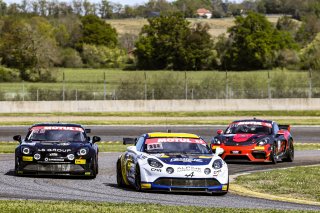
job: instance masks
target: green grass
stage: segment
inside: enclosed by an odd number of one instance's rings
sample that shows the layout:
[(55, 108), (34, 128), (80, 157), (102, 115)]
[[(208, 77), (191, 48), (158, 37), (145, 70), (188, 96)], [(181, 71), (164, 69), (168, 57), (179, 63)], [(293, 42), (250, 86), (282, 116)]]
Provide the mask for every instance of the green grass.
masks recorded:
[[(196, 120), (192, 119), (188, 120), (188, 118), (176, 120), (172, 119), (158, 119), (145, 120), (141, 118), (137, 118), (134, 120), (120, 120), (115, 117), (113, 120), (109, 118), (105, 120), (96, 120), (88, 118), (86, 121), (81, 120), (67, 119), (60, 120), (60, 122), (69, 123), (78, 123), (84, 125), (170, 125), (224, 125), (226, 126), (236, 118), (224, 119), (215, 119), (209, 120), (200, 118)], [(289, 119), (276, 119), (277, 122), (281, 124), (300, 125), (320, 125), (320, 118), (310, 119), (293, 119), (287, 118)], [(31, 121), (0, 121), (0, 126), (8, 126), (25, 125), (29, 126), (38, 123), (42, 123), (36, 118)], [(53, 118), (53, 122), (60, 118)]]
[(16, 212), (31, 213), (54, 212), (64, 213), (75, 212), (83, 213), (84, 212), (96, 213), (104, 212), (113, 213), (142, 212), (154, 213), (165, 212), (178, 213), (197, 212), (210, 213), (208, 212), (223, 213), (282, 213), (286, 212), (295, 213), (301, 212), (310, 213), (315, 211), (305, 211), (275, 210), (251, 209), (229, 208), (198, 207), (188, 206), (174, 206), (154, 204), (145, 204), (147, 203), (139, 204), (119, 203), (97, 202), (69, 201), (33, 201), (29, 200), (23, 201), (10, 201), (2, 200), (0, 203), (0, 208), (2, 213)]
[(302, 117), (307, 116), (316, 117), (320, 116), (320, 110), (311, 110), (309, 111), (303, 110), (299, 111), (216, 111), (194, 112), (104, 112), (68, 113), (0, 113), (0, 116), (17, 116), (22, 117), (26, 116), (43, 117), (69, 116), (79, 116), (100, 117), (104, 116), (109, 117), (207, 117), (228, 116), (242, 116), (255, 117), (259, 118), (259, 116), (263, 117), (270, 116), (293, 116)]
[(319, 182), (320, 166), (313, 166), (311, 167), (298, 167), (286, 169), (281, 169), (264, 172), (255, 173), (248, 175), (240, 176), (237, 178), (235, 183), (247, 188), (253, 191), (291, 198), (320, 202), (320, 186)]
[[(98, 142), (99, 150), (101, 152), (122, 152), (126, 151), (127, 147), (131, 145), (123, 145), (122, 142)], [(18, 146), (18, 142), (0, 142), (0, 153), (14, 153), (15, 148)], [(305, 144), (299, 143), (295, 143), (295, 149), (296, 151), (301, 150), (320, 150), (320, 143)]]

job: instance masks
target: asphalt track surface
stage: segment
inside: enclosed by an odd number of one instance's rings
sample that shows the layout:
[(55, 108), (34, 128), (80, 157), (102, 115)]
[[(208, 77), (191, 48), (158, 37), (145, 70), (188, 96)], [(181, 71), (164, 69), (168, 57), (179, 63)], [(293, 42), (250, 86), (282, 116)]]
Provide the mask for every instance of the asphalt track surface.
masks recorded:
[[(118, 188), (116, 185), (116, 161), (120, 153), (100, 153), (99, 158), (99, 173), (96, 179), (86, 179), (70, 177), (33, 177), (17, 177), (13, 175), (14, 161), (14, 154), (0, 154), (0, 199), (25, 199), (48, 200), (75, 200), (96, 201), (119, 202), (142, 203), (147, 203), (169, 205), (187, 205), (215, 207), (248, 208), (302, 210), (315, 210), (320, 211), (320, 206), (304, 205), (249, 197), (237, 195), (230, 192), (224, 196), (215, 196), (204, 194), (170, 193), (148, 192), (149, 193), (137, 192), (129, 188)], [(293, 163), (281, 162), (275, 165), (264, 163), (229, 163), (229, 171), (230, 175), (246, 172), (277, 168), (281, 168), (295, 166), (320, 164), (320, 151), (296, 151), (295, 156), (295, 160)], [(137, 136), (145, 132), (158, 131), (165, 131), (167, 126), (91, 126), (92, 135), (100, 135), (104, 141), (110, 138), (114, 140), (120, 140), (123, 136), (128, 137)], [(170, 126), (171, 131), (176, 132), (192, 132), (204, 136), (204, 138), (211, 138), (213, 133), (221, 127), (217, 126)], [(0, 127), (0, 136), (6, 140), (12, 140), (12, 135), (19, 134), (25, 135), (27, 129), (26, 125), (19, 127)], [(292, 130), (295, 134), (300, 133), (303, 141), (308, 141), (319, 142), (313, 139), (314, 135), (309, 138), (310, 128), (317, 133), (320, 127), (299, 127)]]
[[(216, 131), (219, 129), (225, 129), (227, 126), (214, 126), (216, 125), (208, 126), (179, 126), (181, 125), (173, 126), (132, 126), (124, 126), (88, 126), (85, 128), (90, 128), (92, 131), (90, 135), (96, 135), (101, 137), (103, 141), (122, 141), (123, 137), (137, 137), (145, 133), (171, 130), (173, 132), (180, 132), (193, 133), (202, 136), (205, 140), (209, 142), (212, 137), (216, 135)], [(320, 126), (292, 126), (291, 130), (294, 140), (294, 141), (304, 143), (316, 143), (320, 142)], [(19, 134), (24, 136), (27, 132), (29, 126), (0, 126), (0, 141), (12, 141), (12, 137)]]

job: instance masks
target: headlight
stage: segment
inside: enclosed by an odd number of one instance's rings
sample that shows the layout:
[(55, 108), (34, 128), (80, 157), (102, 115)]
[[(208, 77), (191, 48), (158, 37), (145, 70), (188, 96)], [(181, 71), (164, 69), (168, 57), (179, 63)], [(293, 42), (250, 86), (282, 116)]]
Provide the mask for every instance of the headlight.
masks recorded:
[(68, 154), (67, 156), (68, 160), (72, 161), (72, 160), (76, 159), (75, 158), (74, 154)]
[(206, 174), (207, 175), (211, 173), (211, 169), (207, 168), (204, 170), (205, 175)]
[(169, 167), (166, 169), (167, 173), (172, 174), (174, 171), (175, 170), (171, 167)]
[(31, 150), (29, 149), (31, 148), (25, 147), (22, 148), (22, 153), (26, 155), (30, 154)]
[(217, 144), (220, 145), (221, 143), (221, 142), (218, 138), (214, 138), (213, 140), (213, 144)]
[(81, 156), (87, 155), (89, 151), (89, 149), (85, 147), (86, 148), (81, 148), (78, 152), (77, 154)]
[(214, 169), (218, 169), (222, 168), (223, 162), (222, 164), (222, 160), (218, 159), (213, 162), (213, 167)]
[(264, 138), (257, 143), (259, 146), (263, 146), (269, 143), (269, 138)]
[(164, 165), (157, 160), (152, 158), (151, 158), (149, 159), (148, 160), (148, 164), (152, 167), (158, 168), (162, 168), (163, 166)]
[(37, 152), (34, 156), (35, 161), (36, 160), (39, 160), (41, 157), (42, 156), (38, 153)]

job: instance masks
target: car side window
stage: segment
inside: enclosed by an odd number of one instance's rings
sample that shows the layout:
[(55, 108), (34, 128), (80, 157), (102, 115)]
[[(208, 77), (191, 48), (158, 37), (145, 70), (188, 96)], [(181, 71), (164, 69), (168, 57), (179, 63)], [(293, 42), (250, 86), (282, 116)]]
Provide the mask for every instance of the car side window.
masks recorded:
[(273, 130), (275, 136), (278, 132), (279, 130), (278, 124), (276, 123), (273, 124)]
[(145, 138), (144, 137), (140, 137), (137, 142), (136, 145), (137, 151), (142, 151), (143, 146)]

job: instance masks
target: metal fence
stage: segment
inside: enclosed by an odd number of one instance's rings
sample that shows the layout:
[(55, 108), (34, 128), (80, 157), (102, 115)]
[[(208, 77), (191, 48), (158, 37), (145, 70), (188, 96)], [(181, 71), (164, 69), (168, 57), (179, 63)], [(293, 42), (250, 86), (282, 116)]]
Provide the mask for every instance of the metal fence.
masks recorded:
[(190, 75), (186, 73), (179, 73), (184, 77), (175, 77), (176, 73), (166, 75), (162, 74), (148, 78), (146, 73), (136, 77), (130, 76), (124, 79), (118, 79), (115, 81), (108, 81), (105, 76), (93, 81), (89, 82), (90, 79), (81, 79), (77, 81), (67, 81), (63, 80), (59, 82), (46, 84), (42, 83), (34, 84), (21, 82), (8, 84), (0, 83), (0, 101), (34, 101), (97, 100), (142, 100), (185, 99), (249, 99), (294, 98), (320, 98), (320, 71), (312, 75), (307, 72), (275, 72), (271, 75), (265, 74), (238, 73), (231, 76), (227, 73), (216, 72), (205, 77), (199, 80)]

